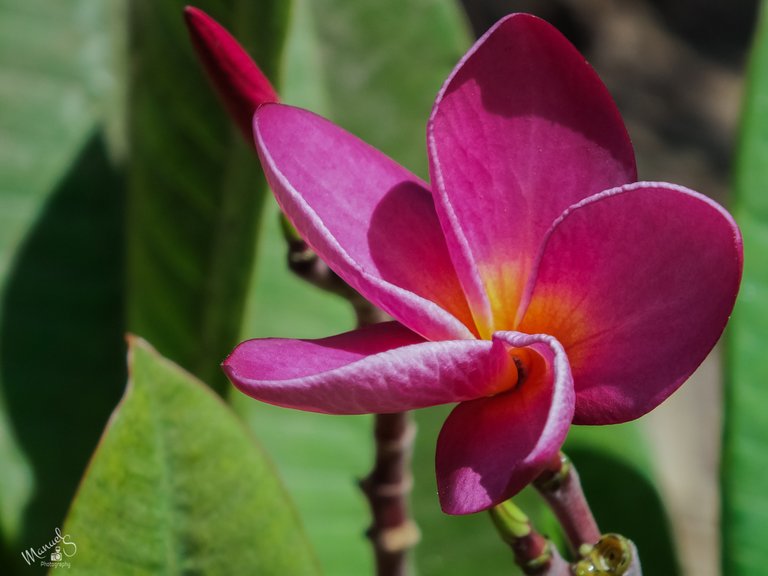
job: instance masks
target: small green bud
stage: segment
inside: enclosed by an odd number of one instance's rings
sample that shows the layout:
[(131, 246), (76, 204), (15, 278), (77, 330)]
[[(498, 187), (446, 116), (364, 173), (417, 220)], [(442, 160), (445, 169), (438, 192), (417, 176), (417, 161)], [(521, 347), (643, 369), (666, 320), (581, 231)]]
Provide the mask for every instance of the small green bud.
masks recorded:
[(531, 527), (529, 519), (521, 509), (514, 504), (511, 500), (508, 500), (490, 509), (490, 513), (494, 523), (499, 533), (504, 541), (511, 544), (522, 538), (528, 536), (531, 532)]

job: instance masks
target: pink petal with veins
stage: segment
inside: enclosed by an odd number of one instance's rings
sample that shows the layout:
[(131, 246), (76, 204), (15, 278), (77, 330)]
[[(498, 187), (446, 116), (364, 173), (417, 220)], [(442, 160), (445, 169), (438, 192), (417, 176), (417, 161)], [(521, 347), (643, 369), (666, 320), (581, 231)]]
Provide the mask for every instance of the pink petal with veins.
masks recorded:
[(558, 338), (568, 353), (576, 389), (575, 423), (588, 424), (617, 423), (637, 418), (661, 403), (689, 377), (715, 345), (731, 313), (740, 282), (742, 263), (742, 243), (740, 232), (730, 215), (712, 200), (687, 189), (666, 183), (636, 183), (595, 195), (569, 209), (553, 227), (540, 256), (539, 268), (528, 289), (530, 302), (519, 329), (528, 333), (544, 330)]
[(514, 384), (517, 374), (514, 362), (500, 342), (465, 340), (428, 342), (394, 321), (318, 340), (263, 339), (246, 341), (238, 346), (223, 364), (224, 372), (241, 391), (259, 400), (281, 406), (316, 412), (339, 414), (390, 413), (487, 396)]
[(488, 338), (493, 330), (513, 329), (517, 306), (541, 241), (553, 221), (571, 204), (608, 188), (635, 181), (636, 173), (633, 150), (618, 110), (602, 82), (580, 54), (552, 25), (527, 14), (514, 14), (500, 21), (474, 45), (446, 82), (437, 98), (427, 130), (431, 172), (437, 208), (458, 272), (483, 335)]
[(184, 11), (187, 27), (198, 57), (206, 71), (210, 80), (233, 119), (249, 143), (253, 144), (252, 131), (252, 118), (255, 111), (261, 104), (279, 101), (277, 94), (263, 73), (243, 48), (230, 34), (225, 28), (200, 9), (188, 6)]
[(272, 103), (261, 107), (255, 116), (254, 125), (257, 146), (267, 178), (281, 207), (302, 236), (330, 267), (361, 294), (405, 325), (430, 340), (472, 338), (475, 330), (471, 315), (451, 262), (429, 189), (425, 183), (385, 155), (325, 119), (302, 109)]

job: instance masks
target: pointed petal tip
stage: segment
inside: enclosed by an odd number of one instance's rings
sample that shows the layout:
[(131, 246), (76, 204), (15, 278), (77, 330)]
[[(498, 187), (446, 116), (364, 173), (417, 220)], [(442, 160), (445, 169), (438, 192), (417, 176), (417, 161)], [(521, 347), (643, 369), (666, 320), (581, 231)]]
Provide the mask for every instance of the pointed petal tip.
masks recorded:
[(183, 12), (188, 31), (197, 55), (211, 82), (231, 116), (249, 143), (253, 143), (251, 125), (252, 117), (256, 109), (263, 103), (279, 101), (277, 93), (262, 71), (236, 39), (218, 22), (202, 10), (193, 6), (186, 6)]
[(233, 371), (231, 360), (233, 353), (234, 355), (234, 350), (220, 363), (220, 367), (227, 377), (231, 379), (230, 376)]
[(237, 352), (237, 350), (242, 344), (241, 342), (232, 350), (220, 364), (220, 368), (227, 378), (235, 385), (236, 377), (235, 369), (234, 365), (233, 358)]
[(203, 16), (208, 16), (205, 12), (198, 8), (194, 6), (190, 5), (186, 5), (183, 9), (184, 17), (185, 15), (185, 20), (189, 21)]
[(192, 5), (188, 5), (183, 8), (183, 13), (186, 25), (191, 36), (201, 41), (206, 41), (206, 36), (227, 31), (219, 23), (203, 10)]

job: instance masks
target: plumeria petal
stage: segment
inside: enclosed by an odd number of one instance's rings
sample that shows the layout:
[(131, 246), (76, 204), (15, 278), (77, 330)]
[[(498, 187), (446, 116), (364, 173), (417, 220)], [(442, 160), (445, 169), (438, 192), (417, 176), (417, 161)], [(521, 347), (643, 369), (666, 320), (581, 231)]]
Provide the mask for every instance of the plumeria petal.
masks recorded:
[(243, 48), (229, 33), (226, 29), (200, 9), (193, 7), (186, 7), (184, 12), (187, 25), (196, 52), (212, 83), (233, 119), (249, 143), (253, 143), (252, 130), (252, 116), (258, 106), (264, 103), (278, 101), (277, 94), (263, 73)]
[(539, 246), (551, 223), (571, 204), (600, 191), (636, 180), (634, 153), (618, 110), (600, 79), (574, 47), (551, 25), (531, 15), (515, 14), (500, 21), (483, 36), (458, 65), (439, 93), (428, 127), (430, 166), (438, 213), (446, 231), (449, 247), (481, 332), (486, 338), (493, 330), (512, 329), (518, 302)]
[(302, 236), (333, 270), (355, 289), (408, 327), (431, 340), (473, 338), (474, 324), (451, 262), (429, 190), (422, 181), (386, 156), (330, 122), (302, 109), (273, 104), (262, 106), (255, 115), (254, 128), (258, 149), (266, 175), (280, 205)]
[(450, 514), (467, 514), (486, 509), (511, 497), (536, 477), (546, 463), (557, 453), (566, 437), (574, 409), (573, 383), (566, 355), (560, 343), (550, 336), (521, 334), (516, 332), (498, 332), (493, 335), (493, 342), (507, 345), (522, 367), (519, 384), (511, 390), (498, 395), (459, 404), (450, 415), (442, 428), (438, 441), (436, 457), (438, 491), (443, 511)]
[(500, 342), (476, 340), (460, 340), (440, 342), (427, 342), (398, 323), (390, 322), (318, 340), (261, 339), (247, 341), (239, 345), (225, 361), (223, 367), (230, 380), (243, 392), (262, 401), (286, 407), (334, 414), (389, 413), (487, 396), (515, 384), (517, 372), (514, 362)]
[(596, 195), (570, 208), (553, 227), (540, 257), (537, 274), (528, 290), (530, 303), (520, 326), (521, 331), (537, 331), (545, 328), (567, 348), (577, 394), (575, 422), (586, 424), (616, 423), (634, 419), (654, 408), (682, 384), (705, 358), (721, 335), (734, 303), (740, 280), (742, 264), (742, 243), (739, 230), (729, 214), (713, 201), (688, 189), (665, 183), (635, 183)]

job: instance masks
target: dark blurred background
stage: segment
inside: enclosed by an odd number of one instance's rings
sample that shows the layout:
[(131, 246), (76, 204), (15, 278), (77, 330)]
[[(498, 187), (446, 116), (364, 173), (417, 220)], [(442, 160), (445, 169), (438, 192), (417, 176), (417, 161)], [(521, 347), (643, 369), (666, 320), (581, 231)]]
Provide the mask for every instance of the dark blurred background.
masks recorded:
[(711, 0), (554, 0), (546, 2), (535, 0), (462, 0), (476, 34), (481, 34), (503, 15), (512, 12), (530, 12), (549, 20), (573, 42), (597, 70), (618, 103), (636, 147), (640, 178), (677, 182), (724, 201), (727, 193), (730, 164), (734, 149), (744, 64), (755, 21), (757, 3), (753, 0), (722, 2)]

